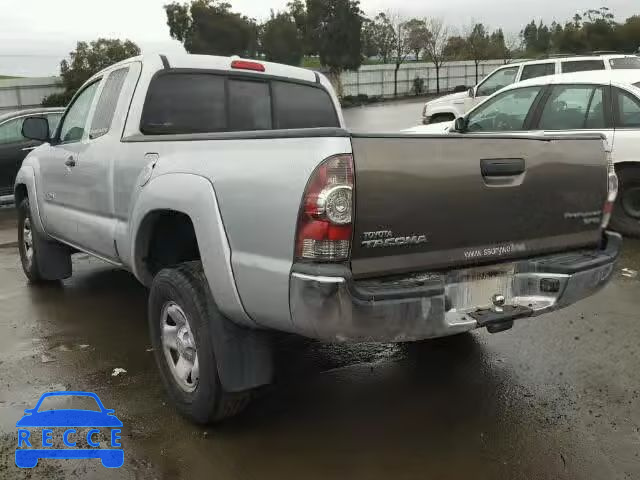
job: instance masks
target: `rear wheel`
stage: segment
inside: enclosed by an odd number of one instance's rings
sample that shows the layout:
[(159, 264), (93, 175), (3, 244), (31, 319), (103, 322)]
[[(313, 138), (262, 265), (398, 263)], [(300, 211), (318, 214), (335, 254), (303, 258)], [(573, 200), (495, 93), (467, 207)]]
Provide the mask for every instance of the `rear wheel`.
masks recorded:
[(164, 386), (179, 412), (186, 417), (199, 424), (212, 423), (237, 414), (247, 406), (251, 392), (226, 392), (220, 381), (212, 338), (211, 322), (217, 321), (221, 322), (230, 321), (223, 317), (215, 304), (200, 262), (187, 262), (176, 267), (164, 269), (154, 278), (149, 299), (149, 323), (152, 343)]
[(429, 123), (430, 124), (445, 123), (443, 122), (453, 121), (455, 118), (453, 114), (436, 114), (431, 117)]
[(617, 172), (620, 184), (620, 188), (614, 209), (610, 225), (612, 229), (627, 236), (634, 237), (640, 237), (640, 167), (622, 167)]

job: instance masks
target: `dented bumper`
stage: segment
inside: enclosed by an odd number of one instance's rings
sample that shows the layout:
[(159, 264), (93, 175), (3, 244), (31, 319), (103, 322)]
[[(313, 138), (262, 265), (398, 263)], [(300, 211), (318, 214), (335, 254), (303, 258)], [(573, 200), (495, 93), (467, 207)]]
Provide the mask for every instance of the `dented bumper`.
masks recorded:
[(295, 330), (305, 336), (331, 341), (354, 341), (400, 342), (447, 336), (486, 326), (490, 328), (508, 324), (518, 318), (538, 316), (570, 305), (593, 294), (605, 286), (611, 277), (622, 243), (621, 236), (611, 233), (606, 233), (602, 249), (563, 253), (509, 263), (509, 274), (499, 283), (500, 291), (487, 291), (486, 301), (481, 299), (475, 304), (465, 304), (473, 291), (477, 289), (477, 282), (472, 284), (457, 271), (445, 272), (426, 272), (399, 278), (358, 281), (353, 279), (346, 268), (341, 271), (319, 268), (294, 268), (290, 281), (290, 311)]

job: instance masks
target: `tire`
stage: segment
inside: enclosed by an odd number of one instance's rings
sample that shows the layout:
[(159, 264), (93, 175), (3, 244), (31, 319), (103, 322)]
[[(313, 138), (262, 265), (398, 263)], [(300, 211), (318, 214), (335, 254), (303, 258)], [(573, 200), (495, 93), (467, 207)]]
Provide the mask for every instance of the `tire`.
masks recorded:
[[(155, 357), (165, 389), (176, 408), (183, 416), (198, 424), (210, 424), (238, 414), (249, 404), (250, 392), (226, 392), (220, 381), (212, 337), (211, 322), (227, 322), (216, 306), (200, 262), (189, 262), (160, 271), (154, 279), (150, 291), (148, 317), (151, 339)], [(175, 331), (175, 344), (162, 338), (172, 339)], [(165, 337), (162, 330), (169, 332)]]
[(429, 124), (435, 124), (442, 123), (450, 121), (452, 121), (455, 119), (454, 115), (450, 114), (437, 114), (433, 116), (429, 119)]
[(41, 283), (59, 280), (70, 277), (72, 272), (70, 250), (65, 246), (56, 241), (50, 240), (40, 233), (34, 227), (28, 198), (24, 198), (18, 207), (18, 244), (21, 262), (24, 272), (29, 281), (33, 283)]
[(617, 169), (617, 173), (619, 180), (619, 193), (614, 208), (610, 224), (611, 229), (629, 237), (640, 238), (640, 167), (625, 167)]

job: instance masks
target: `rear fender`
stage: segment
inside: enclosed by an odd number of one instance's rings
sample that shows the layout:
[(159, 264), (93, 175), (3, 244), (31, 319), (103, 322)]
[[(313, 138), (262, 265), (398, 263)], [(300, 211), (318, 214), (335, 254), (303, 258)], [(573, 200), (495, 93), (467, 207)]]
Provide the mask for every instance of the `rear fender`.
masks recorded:
[(133, 205), (130, 228), (131, 236), (130, 262), (134, 274), (144, 284), (149, 286), (153, 279), (145, 263), (146, 249), (148, 245), (150, 230), (146, 222), (155, 212), (162, 210), (172, 210), (187, 215), (193, 224), (203, 266), (213, 297), (224, 315), (240, 324), (248, 326), (257, 326), (247, 314), (242, 305), (236, 286), (231, 265), (231, 252), (219, 209), (214, 189), (210, 181), (201, 176), (190, 174), (176, 173), (157, 176), (141, 188)]
[(172, 210), (187, 215), (193, 224), (204, 270), (210, 289), (217, 306), (226, 318), (212, 318), (212, 340), (215, 350), (219, 376), (225, 390), (233, 392), (246, 390), (270, 383), (272, 374), (270, 339), (266, 332), (255, 329), (256, 324), (245, 312), (236, 288), (231, 265), (231, 252), (212, 183), (204, 177), (191, 174), (176, 173), (157, 176), (141, 189), (134, 204), (131, 220), (131, 230), (133, 238), (131, 245), (131, 263), (135, 276), (146, 285), (150, 285), (153, 279), (144, 262), (150, 229), (144, 222), (159, 210)]

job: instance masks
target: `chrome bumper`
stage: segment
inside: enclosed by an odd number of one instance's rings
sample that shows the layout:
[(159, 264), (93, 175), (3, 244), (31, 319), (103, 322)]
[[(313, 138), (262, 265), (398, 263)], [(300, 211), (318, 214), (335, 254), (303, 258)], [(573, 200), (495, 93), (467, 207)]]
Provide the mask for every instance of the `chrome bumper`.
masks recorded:
[[(401, 342), (453, 335), (485, 326), (474, 318), (477, 308), (462, 310), (448, 307), (452, 298), (464, 296), (464, 286), (452, 282), (448, 273), (423, 274), (389, 282), (382, 280), (378, 283), (353, 281), (348, 274), (337, 276), (312, 274), (293, 271), (290, 281), (290, 311), (295, 330), (302, 335), (323, 340), (345, 342), (350, 341)], [(570, 305), (593, 294), (605, 286), (610, 278), (622, 244), (621, 238), (618, 234), (606, 233), (606, 249), (554, 255), (516, 262), (511, 287), (512, 296), (508, 305), (527, 309), (526, 317), (538, 316)], [(545, 291), (541, 287), (541, 279), (554, 282), (553, 292)], [(501, 322), (508, 322), (514, 320), (505, 315)]]

